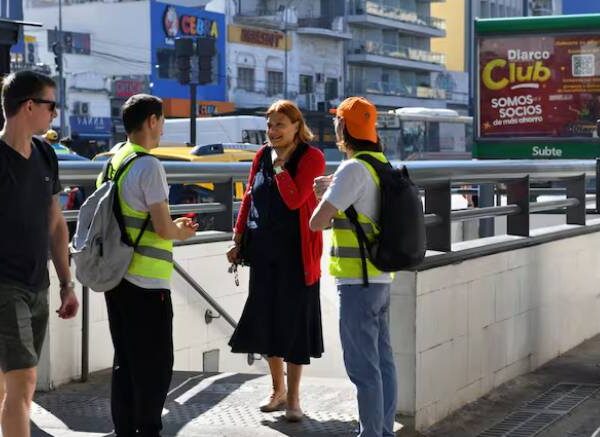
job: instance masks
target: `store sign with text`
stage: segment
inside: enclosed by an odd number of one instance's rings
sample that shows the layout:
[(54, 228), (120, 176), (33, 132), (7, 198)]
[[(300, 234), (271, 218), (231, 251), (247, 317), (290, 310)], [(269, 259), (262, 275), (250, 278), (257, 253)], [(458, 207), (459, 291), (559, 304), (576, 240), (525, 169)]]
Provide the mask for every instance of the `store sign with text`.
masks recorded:
[(554, 140), (570, 138), (591, 138), (595, 135), (595, 121), (600, 118), (600, 35), (563, 35), (496, 37), (481, 38), (479, 46), (479, 76), (480, 80), (479, 107), (479, 135), (480, 139), (531, 138)]
[(174, 6), (170, 5), (165, 7), (163, 15), (163, 29), (166, 39), (172, 40), (177, 37), (218, 38), (219, 34), (217, 22), (210, 18), (182, 12), (182, 8), (177, 8)]
[(228, 25), (228, 41), (231, 43), (239, 43), (281, 50), (291, 50), (292, 46), (292, 42), (290, 38), (287, 38), (284, 32), (259, 28), (233, 25)]
[(133, 95), (141, 93), (145, 91), (146, 86), (144, 80), (124, 79), (120, 79), (113, 82), (114, 96), (121, 98), (127, 98)]

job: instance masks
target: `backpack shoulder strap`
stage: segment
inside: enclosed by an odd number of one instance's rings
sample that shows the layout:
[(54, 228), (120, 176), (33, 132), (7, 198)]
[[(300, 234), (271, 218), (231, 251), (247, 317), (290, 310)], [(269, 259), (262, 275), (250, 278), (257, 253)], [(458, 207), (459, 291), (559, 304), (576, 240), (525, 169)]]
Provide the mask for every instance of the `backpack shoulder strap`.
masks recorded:
[[(125, 229), (123, 214), (121, 208), (119, 196), (119, 189), (115, 189), (115, 201), (113, 205), (117, 220), (121, 228), (123, 241), (134, 248), (137, 247), (150, 221), (150, 213), (148, 213), (137, 237), (135, 242), (130, 241), (129, 237)], [(140, 152), (135, 152), (125, 158), (111, 179), (116, 183), (117, 183), (129, 166), (137, 159), (144, 156), (150, 156), (159, 159), (151, 154)]]
[[(113, 166), (112, 165), (112, 158), (109, 158), (103, 167), (103, 169), (101, 173), (102, 176), (101, 181), (103, 183), (109, 180), (114, 178), (114, 174), (115, 170)], [(122, 143), (117, 143), (113, 148), (121, 149), (126, 143), (127, 142), (120, 142)], [(113, 177), (110, 176), (112, 175)]]
[(360, 160), (361, 160), (369, 164), (375, 171), (378, 175), (382, 170), (392, 167), (390, 161), (383, 162), (376, 158), (370, 155), (364, 154), (360, 154), (354, 158)]
[(350, 207), (345, 210), (345, 214), (353, 225), (358, 242), (361, 259), (362, 268), (363, 284), (364, 287), (368, 287), (369, 283), (368, 278), (367, 261), (366, 246), (369, 244), (368, 239), (363, 229), (358, 220), (358, 214), (356, 210), (352, 204)]
[[(358, 219), (358, 213), (352, 204), (350, 207), (345, 210), (345, 214), (353, 225), (358, 242), (361, 256), (363, 281), (365, 287), (369, 286), (367, 264), (367, 257), (366, 250), (371, 245)], [(372, 167), (381, 180), (381, 171), (392, 166), (389, 162), (382, 162), (373, 156), (365, 154), (360, 154), (354, 158), (363, 161)], [(379, 185), (375, 179), (374, 178), (375, 185)]]
[(140, 152), (136, 152), (127, 156), (119, 166), (111, 179), (116, 182), (117, 182), (130, 165), (137, 159), (144, 156), (154, 156), (147, 153)]

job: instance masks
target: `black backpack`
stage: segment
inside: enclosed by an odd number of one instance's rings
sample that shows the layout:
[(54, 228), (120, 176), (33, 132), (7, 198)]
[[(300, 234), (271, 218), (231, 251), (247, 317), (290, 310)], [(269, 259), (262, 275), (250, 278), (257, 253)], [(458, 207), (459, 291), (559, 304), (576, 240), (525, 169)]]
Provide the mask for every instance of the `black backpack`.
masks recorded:
[(354, 226), (358, 241), (361, 254), (364, 286), (368, 286), (367, 257), (376, 268), (385, 272), (392, 272), (414, 267), (421, 263), (424, 258), (426, 249), (426, 236), (423, 207), (419, 195), (419, 190), (410, 179), (406, 167), (399, 169), (395, 168), (388, 162), (382, 162), (370, 155), (362, 154), (355, 157), (362, 160), (372, 166), (380, 180), (380, 193), (381, 197), (380, 216), (377, 222), (380, 228), (380, 232), (375, 241), (369, 242), (363, 228), (359, 225), (358, 215), (353, 205), (344, 212)]

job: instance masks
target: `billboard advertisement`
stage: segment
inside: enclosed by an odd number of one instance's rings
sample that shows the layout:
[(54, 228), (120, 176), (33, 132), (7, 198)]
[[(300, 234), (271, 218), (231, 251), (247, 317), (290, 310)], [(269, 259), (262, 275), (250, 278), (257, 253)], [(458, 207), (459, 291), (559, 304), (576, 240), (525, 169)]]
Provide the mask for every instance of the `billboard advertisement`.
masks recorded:
[[(537, 31), (513, 31), (510, 35), (503, 33), (479, 34), (477, 40), (477, 79), (476, 156), (496, 158), (592, 158), (599, 154), (600, 142), (596, 128), (596, 120), (600, 120), (600, 32), (595, 30), (581, 31), (552, 31), (550, 25)], [(565, 19), (554, 18), (547, 23), (564, 25)], [(514, 22), (524, 27), (528, 19), (521, 19)], [(499, 26), (500, 19), (494, 25)]]
[(531, 137), (560, 139), (576, 137), (591, 138), (595, 133), (595, 121), (600, 119), (600, 34), (522, 36), (494, 38), (482, 38), (479, 43), (480, 59), (480, 108), (479, 133), (481, 138), (500, 138)]

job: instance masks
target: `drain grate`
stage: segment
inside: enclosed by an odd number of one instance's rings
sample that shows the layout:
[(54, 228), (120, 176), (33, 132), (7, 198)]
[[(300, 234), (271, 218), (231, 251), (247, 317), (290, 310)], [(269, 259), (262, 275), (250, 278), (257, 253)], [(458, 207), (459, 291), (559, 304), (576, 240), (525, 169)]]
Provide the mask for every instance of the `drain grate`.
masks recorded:
[(526, 403), (521, 407), (484, 432), (480, 433), (478, 437), (533, 437), (568, 413), (591, 396), (600, 389), (600, 385), (593, 384), (559, 383), (535, 399)]

